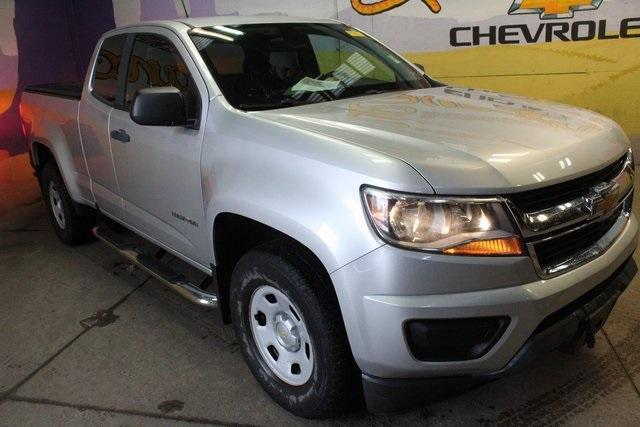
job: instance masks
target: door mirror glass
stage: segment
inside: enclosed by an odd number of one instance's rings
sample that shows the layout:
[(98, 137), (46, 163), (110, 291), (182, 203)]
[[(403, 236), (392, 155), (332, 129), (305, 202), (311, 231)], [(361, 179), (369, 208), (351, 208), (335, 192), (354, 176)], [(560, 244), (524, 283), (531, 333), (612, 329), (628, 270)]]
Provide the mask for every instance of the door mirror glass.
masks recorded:
[(188, 123), (184, 98), (180, 90), (174, 87), (156, 87), (142, 89), (136, 92), (132, 102), (130, 116), (135, 123), (148, 126), (186, 126)]

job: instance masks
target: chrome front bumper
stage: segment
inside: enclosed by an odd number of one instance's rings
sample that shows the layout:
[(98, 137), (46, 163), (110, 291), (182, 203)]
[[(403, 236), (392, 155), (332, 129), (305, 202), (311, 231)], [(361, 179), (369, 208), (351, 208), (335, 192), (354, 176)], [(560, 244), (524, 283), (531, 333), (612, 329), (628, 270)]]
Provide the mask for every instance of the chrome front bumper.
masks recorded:
[[(631, 214), (618, 236), (599, 257), (560, 276), (541, 280), (536, 273), (531, 258), (483, 258), (428, 255), (384, 246), (345, 266), (331, 275), (338, 297), (354, 357), (364, 374), (380, 378), (423, 378), (459, 375), (484, 375), (502, 370), (526, 343), (543, 319), (582, 296), (609, 277), (632, 255), (637, 245), (638, 224), (636, 218)], [(509, 326), (494, 346), (483, 356), (473, 360), (438, 362), (422, 362), (413, 357), (408, 347), (403, 330), (404, 322), (414, 319), (459, 319), (494, 316), (509, 316)]]

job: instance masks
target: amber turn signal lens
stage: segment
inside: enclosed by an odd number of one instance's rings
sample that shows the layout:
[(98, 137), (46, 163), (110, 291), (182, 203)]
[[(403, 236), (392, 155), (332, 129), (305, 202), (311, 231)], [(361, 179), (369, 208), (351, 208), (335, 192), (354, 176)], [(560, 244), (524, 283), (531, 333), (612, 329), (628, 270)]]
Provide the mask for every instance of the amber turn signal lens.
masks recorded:
[(523, 255), (524, 253), (519, 237), (509, 237), (507, 238), (484, 240), (471, 242), (444, 250), (444, 254), (457, 255), (484, 256), (514, 256)]

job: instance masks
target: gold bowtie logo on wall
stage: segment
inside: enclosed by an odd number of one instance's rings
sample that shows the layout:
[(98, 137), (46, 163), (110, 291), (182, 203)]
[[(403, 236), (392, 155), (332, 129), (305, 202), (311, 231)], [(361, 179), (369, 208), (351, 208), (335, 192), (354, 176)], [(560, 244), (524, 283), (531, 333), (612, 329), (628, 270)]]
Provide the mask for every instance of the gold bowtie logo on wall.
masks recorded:
[(599, 8), (604, 0), (515, 0), (508, 13), (511, 15), (520, 14), (539, 14), (541, 19), (573, 18), (575, 11), (594, 10)]
[[(351, 0), (352, 7), (360, 14), (365, 15), (374, 15), (389, 11), (406, 3), (409, 0), (381, 0), (365, 3), (361, 0)], [(434, 13), (439, 13), (442, 8), (438, 0), (420, 0)]]

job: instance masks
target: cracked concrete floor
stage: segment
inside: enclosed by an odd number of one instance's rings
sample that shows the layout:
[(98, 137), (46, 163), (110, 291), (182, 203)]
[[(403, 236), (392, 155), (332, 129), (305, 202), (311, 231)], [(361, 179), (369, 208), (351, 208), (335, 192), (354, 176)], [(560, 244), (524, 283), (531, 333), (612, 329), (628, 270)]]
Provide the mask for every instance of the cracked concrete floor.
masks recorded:
[(309, 424), (364, 425), (503, 425), (558, 424), (583, 425), (640, 425), (640, 275), (625, 293), (598, 338), (596, 348), (571, 357), (557, 352), (548, 354), (524, 372), (477, 388), (408, 413), (391, 416), (374, 416), (357, 407), (345, 418), (314, 423), (291, 416), (269, 400), (245, 367), (230, 327), (220, 325), (216, 313), (189, 304), (131, 266), (99, 241), (72, 249), (59, 243), (48, 224), (42, 203), (20, 209), (0, 219), (0, 425), (148, 425), (205, 424), (296, 425)]

